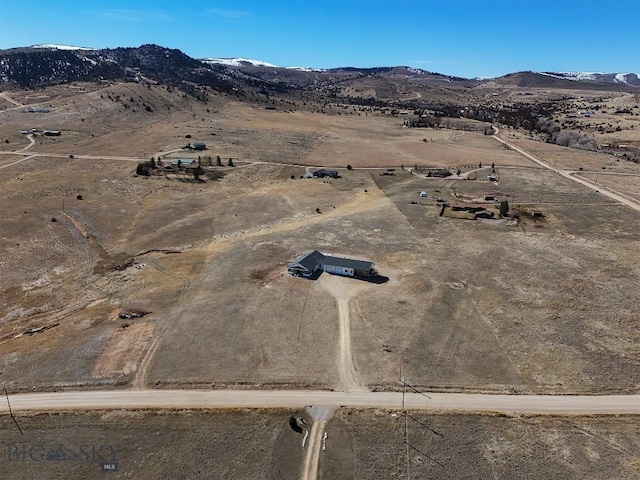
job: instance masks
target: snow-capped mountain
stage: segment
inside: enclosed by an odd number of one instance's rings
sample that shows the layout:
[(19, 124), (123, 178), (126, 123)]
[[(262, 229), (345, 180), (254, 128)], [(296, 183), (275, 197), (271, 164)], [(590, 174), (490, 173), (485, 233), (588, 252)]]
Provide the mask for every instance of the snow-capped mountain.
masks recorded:
[(228, 66), (237, 67), (257, 66), (258, 67), (270, 67), (277, 68), (277, 66), (273, 64), (264, 61), (247, 59), (237, 57), (231, 58), (209, 58), (211, 57), (199, 59), (203, 62), (210, 64), (220, 64)]

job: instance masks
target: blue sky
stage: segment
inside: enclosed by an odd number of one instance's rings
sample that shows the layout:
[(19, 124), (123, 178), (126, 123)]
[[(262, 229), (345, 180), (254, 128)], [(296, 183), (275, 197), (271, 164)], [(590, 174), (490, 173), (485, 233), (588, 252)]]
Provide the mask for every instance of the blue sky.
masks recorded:
[(345, 66), (359, 67), (405, 65), (462, 77), (495, 76), (522, 70), (557, 71), (640, 72), (640, 0), (281, 0), (152, 0), (31, 0), (27, 2), (1, 0), (0, 31), (0, 49), (43, 43), (96, 47), (138, 46), (148, 42), (179, 49), (193, 57), (240, 57), (262, 60), (281, 66), (305, 66), (323, 68)]

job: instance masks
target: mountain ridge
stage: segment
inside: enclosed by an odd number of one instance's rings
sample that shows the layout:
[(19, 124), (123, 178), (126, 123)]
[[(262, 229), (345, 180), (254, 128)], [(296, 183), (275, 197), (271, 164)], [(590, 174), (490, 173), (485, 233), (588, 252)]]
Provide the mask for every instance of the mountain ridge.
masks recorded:
[[(508, 73), (504, 75), (491, 77), (477, 77), (467, 78), (432, 72), (418, 68), (399, 65), (393, 66), (364, 67), (342, 66), (327, 68), (320, 68), (305, 66), (279, 66), (267, 61), (237, 57), (213, 57), (193, 58), (176, 49), (171, 49), (154, 45), (159, 48), (171, 51), (179, 51), (185, 56), (209, 65), (220, 65), (237, 68), (260, 67), (295, 70), (311, 72), (361, 71), (367, 71), (398, 68), (404, 68), (417, 74), (434, 74), (452, 78), (481, 81), (486, 80), (495, 80), (522, 73), (530, 73), (574, 81), (591, 81), (620, 84), (635, 86), (640, 86), (640, 76), (633, 72), (592, 72), (570, 71), (522, 71)], [(83, 53), (110, 51), (122, 49), (139, 49), (151, 46), (151, 44), (146, 44), (139, 47), (122, 47), (98, 49), (98, 48), (50, 43), (45, 43), (22, 47), (17, 47), (0, 51), (0, 56), (5, 53), (46, 50), (51, 51), (63, 51)]]

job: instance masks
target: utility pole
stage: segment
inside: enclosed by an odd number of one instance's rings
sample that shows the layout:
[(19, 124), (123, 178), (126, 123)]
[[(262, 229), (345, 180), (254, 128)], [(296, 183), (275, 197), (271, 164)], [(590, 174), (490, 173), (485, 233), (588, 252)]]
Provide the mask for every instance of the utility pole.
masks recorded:
[(410, 479), (410, 463), (409, 452), (408, 429), (408, 416), (405, 403), (405, 399), (407, 383), (404, 377), (402, 371), (404, 360), (403, 355), (400, 358), (400, 379), (403, 385), (402, 402), (402, 408), (404, 415), (405, 425), (405, 429), (404, 438), (406, 450), (406, 461), (407, 479)]
[(405, 437), (406, 455), (406, 459), (407, 479), (411, 480), (410, 479), (410, 463), (409, 450), (408, 427), (408, 416), (405, 404), (406, 382), (403, 378), (403, 406), (405, 421)]

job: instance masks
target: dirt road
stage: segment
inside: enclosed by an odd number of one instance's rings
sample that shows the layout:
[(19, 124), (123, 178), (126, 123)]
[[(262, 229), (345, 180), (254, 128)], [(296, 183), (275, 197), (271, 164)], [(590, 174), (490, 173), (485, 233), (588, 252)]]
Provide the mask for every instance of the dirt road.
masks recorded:
[[(377, 408), (402, 409), (402, 392), (351, 392), (288, 390), (115, 390), (111, 391), (88, 391), (36, 393), (8, 395), (13, 411), (71, 409), (164, 408), (302, 408), (311, 405), (342, 406), (358, 408)], [(470, 412), (486, 412), (554, 414), (640, 414), (640, 394), (591, 396), (571, 395), (527, 395), (440, 393), (421, 394), (412, 392), (405, 395), (405, 404), (407, 409)], [(7, 401), (1, 401), (0, 412), (8, 412)]]
[(5, 93), (0, 93), (0, 97), (4, 99), (17, 107), (22, 107), (25, 106), (21, 103), (15, 100), (10, 97)]
[(316, 480), (319, 466), (320, 453), (324, 442), (325, 428), (327, 423), (334, 414), (337, 408), (335, 405), (319, 405), (309, 407), (308, 410), (314, 420), (307, 444), (301, 479), (304, 480)]
[(319, 466), (320, 449), (322, 442), (322, 437), (326, 426), (326, 422), (314, 422), (311, 429), (306, 447), (307, 448), (303, 465), (301, 480), (316, 480)]
[(20, 163), (35, 157), (35, 155), (30, 155), (11, 163), (1, 166), (0, 165), (0, 169), (8, 168), (9, 167)]
[(639, 212), (640, 212), (640, 203), (629, 197), (621, 194), (610, 189), (604, 188), (596, 184), (581, 177), (576, 176), (577, 172), (568, 170), (563, 170), (555, 168), (522, 149), (500, 138), (498, 128), (494, 126), (496, 132), (492, 137), (511, 148), (527, 158), (543, 167), (561, 175), (562, 176), (589, 188), (599, 193), (615, 200)]
[(356, 280), (344, 278), (323, 273), (319, 280), (320, 285), (333, 295), (337, 302), (339, 314), (339, 336), (340, 340), (339, 349), (339, 382), (337, 386), (337, 391), (356, 392), (368, 391), (364, 383), (354, 365), (351, 346), (350, 307), (350, 300), (361, 290), (365, 284)]

